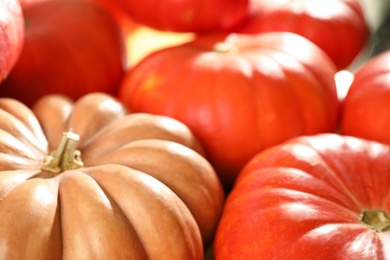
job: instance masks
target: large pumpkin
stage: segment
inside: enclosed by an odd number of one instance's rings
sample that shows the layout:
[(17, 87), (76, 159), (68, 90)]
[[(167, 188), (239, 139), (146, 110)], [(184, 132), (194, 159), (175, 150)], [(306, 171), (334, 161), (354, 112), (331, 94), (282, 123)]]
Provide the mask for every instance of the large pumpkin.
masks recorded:
[(248, 6), (248, 0), (183, 0), (179, 1), (175, 0), (144, 0), (140, 1), (128, 0), (114, 0), (122, 10), (139, 23), (150, 27), (157, 30), (180, 32), (205, 32), (215, 30), (228, 30), (243, 20), (246, 14)]
[(354, 75), (354, 79), (343, 102), (343, 107), (341, 117), (341, 130), (343, 134), (379, 141), (385, 143), (390, 144), (390, 59), (390, 49), (377, 55), (366, 62)]
[(91, 93), (74, 102), (62, 96), (54, 95), (45, 96), (36, 102), (31, 110), (17, 100), (6, 98), (0, 98), (0, 239), (1, 247), (0, 254), (2, 259), (111, 259), (202, 259), (204, 249), (211, 243), (223, 203), (223, 189), (212, 167), (202, 155), (202, 149), (186, 126), (171, 118), (146, 114), (129, 114), (119, 102), (106, 94)]
[(370, 37), (370, 28), (365, 16), (360, 0), (285, 0), (281, 1), (259, 0), (250, 0), (250, 8), (248, 16), (236, 31), (242, 33), (260, 33), (272, 31), (286, 31), (296, 33), (305, 37), (323, 49), (330, 57), (334, 62), (339, 70), (347, 68), (353, 62), (366, 46)]
[(216, 236), (214, 250), (216, 260), (233, 259), (298, 259), (307, 260), (311, 259), (324, 260), (332, 259), (355, 260), (390, 259), (390, 205), (389, 198), (390, 176), (390, 147), (376, 142), (333, 134), (323, 134), (315, 136), (299, 137), (260, 153), (249, 162), (240, 174), (232, 191), (228, 196)]
[(119, 91), (119, 99), (134, 111), (166, 115), (175, 118), (189, 126), (201, 142), (211, 163), (217, 171), (225, 187), (229, 188), (243, 165), (257, 152), (295, 136), (329, 131), (333, 131), (337, 120), (338, 104), (334, 76), (336, 69), (325, 53), (305, 38), (296, 34), (275, 32), (258, 35), (243, 35), (231, 34), (226, 37), (212, 35), (201, 37), (190, 43), (158, 51), (145, 58), (125, 76)]
[(0, 44), (0, 82), (2, 82), (8, 75), (14, 66), (21, 52), (23, 44), (24, 38), (24, 20), (20, 4), (19, 4), (18, 0), (0, 0)]
[(54, 93), (60, 93), (76, 99), (90, 92), (98, 91), (116, 95), (118, 84), (126, 68), (126, 57), (125, 42), (118, 25), (110, 14), (98, 4), (82, 0), (23, 0), (21, 3), (26, 22), (24, 45), (22, 52), (13, 70), (0, 87), (0, 96), (15, 98), (30, 106), (35, 101), (44, 95)]

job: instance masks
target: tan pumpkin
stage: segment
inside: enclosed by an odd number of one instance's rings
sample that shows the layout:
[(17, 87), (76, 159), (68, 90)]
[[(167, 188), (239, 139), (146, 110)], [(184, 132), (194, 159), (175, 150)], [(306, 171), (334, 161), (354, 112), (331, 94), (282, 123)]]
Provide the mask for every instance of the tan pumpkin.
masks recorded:
[(0, 97), (0, 259), (97, 259), (202, 259), (205, 247), (210, 245), (221, 213), (224, 197), (222, 186), (214, 170), (202, 154), (202, 149), (192, 134), (184, 124), (168, 117), (139, 113), (130, 113), (113, 97), (100, 93), (91, 93), (74, 102), (64, 96), (52, 95), (43, 97), (31, 109), (14, 99)]

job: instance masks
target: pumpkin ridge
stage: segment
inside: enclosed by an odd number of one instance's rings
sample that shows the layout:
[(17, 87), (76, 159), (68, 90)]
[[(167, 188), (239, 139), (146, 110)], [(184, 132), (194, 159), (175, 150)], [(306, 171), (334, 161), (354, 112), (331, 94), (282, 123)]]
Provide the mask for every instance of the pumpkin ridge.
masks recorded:
[[(142, 218), (162, 218), (166, 221), (166, 216), (168, 215), (179, 221), (181, 215), (187, 216), (185, 222), (177, 223), (177, 228), (179, 228), (183, 234), (190, 232), (186, 229), (191, 229), (195, 236), (200, 238), (197, 242), (193, 240), (194, 244), (188, 244), (187, 246), (199, 249), (202, 243), (200, 231), (192, 214), (181, 198), (166, 185), (156, 178), (144, 172), (125, 166), (118, 164), (105, 164), (94, 167), (84, 168), (81, 170), (92, 178), (109, 194), (113, 197), (118, 206), (128, 219), (129, 223), (133, 224), (134, 230), (137, 234), (141, 243), (146, 245), (150, 233), (145, 233), (139, 224)], [(146, 190), (140, 188), (140, 196), (145, 196), (145, 193), (152, 193), (157, 196), (147, 197), (155, 201), (159, 201), (160, 206), (164, 205), (164, 200), (168, 198), (172, 199), (169, 209), (165, 208), (160, 217), (153, 214), (149, 216), (144, 216), (136, 215), (135, 210), (139, 213), (150, 208), (150, 200), (144, 200), (145, 207), (141, 206), (133, 207), (126, 198), (120, 198), (120, 194), (117, 190), (113, 190), (116, 182), (123, 182), (122, 178), (128, 175), (129, 179), (125, 177), (127, 182), (131, 180), (131, 186), (126, 192), (138, 194), (138, 185), (143, 186), (148, 185), (151, 187)], [(144, 251), (150, 260), (154, 258), (149, 254), (155, 255), (160, 249), (155, 248), (150, 250), (152, 252)], [(116, 179), (109, 175), (121, 174)], [(107, 167), (114, 168), (104, 172)], [(144, 248), (149, 250), (150, 246)], [(136, 201), (141, 201), (138, 197)], [(150, 228), (148, 222), (146, 226)], [(129, 194), (122, 194), (127, 196)], [(181, 212), (179, 215), (177, 211)], [(196, 254), (200, 252), (193, 252)], [(110, 192), (109, 190), (116, 192)], [(152, 250), (158, 250), (155, 252)], [(101, 169), (100, 171), (96, 169)], [(150, 223), (152, 224), (152, 219)]]
[(35, 135), (37, 140), (43, 147), (47, 146), (47, 141), (46, 137), (43, 132), (43, 130), (37, 118), (29, 107), (17, 100), (10, 98), (2, 97), (0, 100), (0, 109), (1, 109), (10, 114), (12, 114), (17, 118)]
[(12, 154), (12, 155), (21, 157), (34, 160), (41, 159), (42, 155), (42, 153), (37, 154), (34, 150), (30, 149), (31, 147), (25, 144), (25, 143), (14, 136), (9, 132), (2, 129), (0, 129), (0, 153)]
[[(342, 175), (340, 170), (334, 167), (329, 164), (329, 158), (325, 156), (321, 153), (312, 145), (308, 143), (303, 144), (312, 150), (312, 152), (315, 152), (319, 157), (322, 161), (323, 165), (327, 167), (332, 174), (332, 175), (336, 177), (339, 182), (339, 184), (338, 182), (339, 187), (343, 189), (342, 192), (348, 195), (349, 199), (354, 202), (355, 206), (358, 207), (362, 207), (362, 206), (359, 201), (358, 199), (357, 201), (358, 196), (352, 191), (352, 187), (348, 187), (347, 182), (346, 184), (347, 181), (341, 178), (341, 174)], [(328, 183), (329, 185), (334, 186), (333, 183)], [(368, 193), (367, 195), (366, 193), (367, 197), (368, 199)]]
[(18, 118), (2, 109), (0, 109), (0, 118), (2, 119), (0, 123), (0, 128), (4, 131), (6, 131), (10, 133), (16, 138), (28, 144), (29, 144), (30, 149), (33, 149), (37, 154), (46, 152), (45, 150), (39, 142), (35, 137), (34, 133), (19, 119)]
[[(201, 233), (203, 241), (206, 246), (210, 245), (214, 226), (219, 218), (222, 207), (218, 207), (224, 200), (224, 194), (218, 178), (212, 178), (208, 177), (212, 170), (211, 168), (206, 168), (206, 159), (195, 151), (181, 144), (167, 140), (151, 139), (134, 141), (95, 160), (101, 164), (117, 164), (126, 166), (134, 170), (142, 172), (162, 183), (174, 193), (187, 207), (194, 217), (201, 229)], [(186, 189), (186, 184), (190, 185), (189, 179), (200, 186), (206, 185), (210, 189), (199, 189), (190, 187)], [(197, 201), (203, 201), (204, 206), (211, 206), (212, 212), (204, 208), (200, 209), (197, 208)], [(141, 159), (145, 156), (154, 157), (155, 161), (152, 163)], [(212, 219), (215, 221), (202, 221), (205, 219)], [(195, 158), (198, 158), (194, 166)]]
[[(2, 184), (6, 182), (6, 188), (1, 188), (0, 191), (0, 202), (15, 188), (19, 185), (28, 180), (33, 178), (41, 171), (33, 170), (29, 170), (22, 169), (18, 170), (12, 170), (4, 171), (0, 170), (0, 179)], [(9, 180), (7, 175), (13, 175), (16, 177), (10, 177), (13, 179)], [(23, 178), (20, 177), (23, 176)]]
[(103, 183), (97, 178), (89, 173), (89, 171), (96, 167), (100, 168), (101, 167), (106, 167), (106, 166), (110, 167), (114, 166), (115, 168), (115, 164), (104, 164), (100, 165), (94, 166), (89, 167), (92, 169), (86, 168), (76, 169), (76, 171), (80, 173), (81, 174), (86, 175), (95, 181), (99, 188), (102, 192), (107, 198), (110, 203), (110, 205), (114, 205), (113, 208), (116, 208), (126, 221), (128, 227), (135, 232), (138, 239), (137, 240), (139, 243), (138, 248), (142, 248), (145, 255), (145, 257), (147, 253), (145, 250), (147, 247), (140, 238), (140, 237), (136, 229), (131, 221), (127, 216), (121, 205), (115, 200), (113, 195), (105, 188)]

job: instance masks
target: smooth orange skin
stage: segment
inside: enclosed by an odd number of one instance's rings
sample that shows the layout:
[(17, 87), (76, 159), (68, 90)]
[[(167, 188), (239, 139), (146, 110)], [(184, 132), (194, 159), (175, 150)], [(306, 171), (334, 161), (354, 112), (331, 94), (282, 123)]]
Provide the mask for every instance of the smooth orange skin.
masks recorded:
[[(207, 157), (213, 165), (227, 189), (232, 185), (238, 173), (247, 161), (259, 151), (298, 135), (331, 131), (335, 128), (339, 106), (334, 79), (335, 66), (319, 48), (301, 36), (289, 33), (267, 33), (255, 36), (234, 34), (227, 35), (214, 35), (201, 37), (190, 43), (158, 51), (148, 56), (135, 66), (124, 78), (121, 84), (118, 98), (133, 111), (167, 115), (187, 124), (200, 141), (206, 152)], [(226, 53), (214, 45), (220, 41), (232, 49)]]
[(380, 260), (389, 259), (389, 231), (377, 232), (361, 222), (360, 218), (364, 210), (383, 210), (389, 214), (390, 210), (389, 192), (390, 174), (389, 147), (379, 143), (357, 138), (343, 136), (336, 134), (321, 134), (313, 136), (307, 136), (295, 138), (260, 153), (253, 158), (241, 172), (233, 189), (228, 196), (217, 232), (214, 245), (215, 260), (239, 259), (298, 259), (307, 260), (311, 259), (326, 260), (340, 259), (351, 260), (360, 259), (365, 260), (376, 259)]

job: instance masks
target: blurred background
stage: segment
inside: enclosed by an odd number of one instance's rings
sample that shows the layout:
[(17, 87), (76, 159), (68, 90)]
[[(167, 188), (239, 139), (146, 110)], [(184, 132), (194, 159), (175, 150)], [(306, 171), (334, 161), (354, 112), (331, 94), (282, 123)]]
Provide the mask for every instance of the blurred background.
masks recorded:
[(390, 1), (388, 0), (361, 0), (362, 4), (363, 5), (367, 15), (367, 19), (370, 24), (374, 30), (375, 30), (381, 27), (388, 16), (390, 9)]
[(366, 13), (366, 17), (368, 22), (371, 27), (373, 35), (370, 45), (366, 49), (351, 67), (351, 70), (356, 70), (363, 62), (369, 58), (385, 50), (390, 49), (390, 0), (361, 0), (364, 9)]

